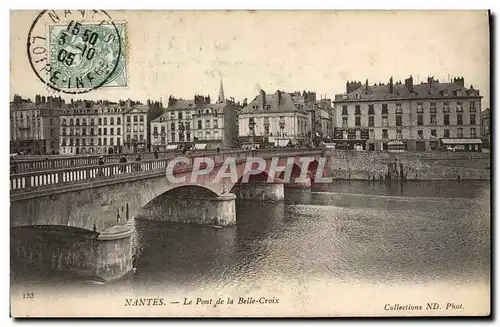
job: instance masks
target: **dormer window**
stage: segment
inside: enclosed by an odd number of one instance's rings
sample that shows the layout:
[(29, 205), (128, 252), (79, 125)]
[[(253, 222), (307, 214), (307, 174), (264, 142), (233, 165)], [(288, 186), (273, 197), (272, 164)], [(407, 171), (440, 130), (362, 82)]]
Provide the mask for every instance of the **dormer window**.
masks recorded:
[(356, 94), (355, 97), (356, 99), (360, 99), (360, 94)]

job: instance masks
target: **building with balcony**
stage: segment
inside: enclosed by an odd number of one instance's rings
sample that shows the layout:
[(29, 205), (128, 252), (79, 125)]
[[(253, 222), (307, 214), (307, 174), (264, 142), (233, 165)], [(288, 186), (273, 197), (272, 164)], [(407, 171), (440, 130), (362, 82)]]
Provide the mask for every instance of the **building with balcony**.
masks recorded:
[(127, 105), (123, 113), (124, 127), (124, 133), (123, 152), (129, 152), (127, 153), (146, 151), (149, 149), (149, 137), (148, 109), (149, 111), (148, 105), (140, 104), (130, 104), (130, 101), (127, 101)]
[(95, 143), (97, 146), (97, 154), (110, 154), (121, 153), (123, 148), (124, 134), (123, 126), (124, 122), (124, 114), (130, 109), (129, 107), (120, 105), (120, 103), (113, 103), (105, 101), (107, 102), (101, 102), (96, 106), (98, 115), (95, 119), (97, 122), (97, 139)]
[(98, 131), (97, 127), (99, 110), (100, 109), (93, 101), (72, 101), (61, 110), (60, 119), (60, 154), (69, 155), (92, 154), (98, 153), (96, 148), (98, 137)]
[[(189, 100), (177, 99), (171, 96), (164, 114), (151, 121), (151, 144), (153, 148), (160, 151), (171, 150), (179, 148), (191, 147), (194, 143), (193, 126), (194, 126), (193, 117), (196, 113), (198, 108), (194, 100)], [(201, 101), (199, 96), (195, 96), (196, 100)]]
[(240, 111), (238, 116), (239, 132), (239, 142), (242, 147), (261, 147), (270, 146), (283, 147), (300, 144), (307, 141), (308, 121), (309, 117), (306, 109), (306, 105), (301, 103), (297, 99), (294, 101), (292, 94), (278, 90), (273, 94), (268, 94), (262, 89), (258, 96)]
[(10, 153), (17, 153), (23, 152), (27, 154), (42, 155), (59, 153), (59, 112), (65, 105), (64, 101), (59, 97), (48, 97), (36, 95), (34, 103), (29, 99), (23, 99), (20, 95), (15, 95), (13, 100), (10, 104)]
[(345, 94), (336, 94), (334, 104), (334, 140), (338, 149), (381, 151), (388, 150), (391, 145), (395, 145), (409, 151), (423, 151), (446, 148), (455, 150), (476, 151), (481, 151), (481, 123), (480, 114), (482, 97), (477, 89), (465, 87), (463, 78), (455, 78), (449, 83), (441, 83), (432, 77), (427, 78), (427, 83), (414, 84), (412, 76), (406, 79), (404, 84), (400, 82), (393, 83), (392, 76), (388, 84), (369, 85), (367, 80), (364, 85), (359, 82), (347, 82)]
[(232, 148), (236, 146), (237, 136), (236, 125), (237, 109), (234, 101), (225, 99), (224, 94), (222, 80), (219, 95), (216, 103), (211, 103), (210, 96), (195, 95), (193, 100), (177, 99), (173, 97), (169, 97), (169, 102), (164, 114), (157, 118), (152, 120), (151, 125), (151, 143), (154, 148), (161, 150), (170, 150), (180, 148), (204, 149), (209, 148)]
[(300, 91), (292, 93), (292, 98), (296, 106), (301, 109), (305, 109), (308, 115), (307, 138), (306, 136), (307, 143), (317, 146), (323, 141), (328, 143), (333, 135), (333, 123), (331, 115), (332, 110), (331, 99), (326, 98), (316, 99), (316, 93), (309, 91), (303, 91), (301, 95)]

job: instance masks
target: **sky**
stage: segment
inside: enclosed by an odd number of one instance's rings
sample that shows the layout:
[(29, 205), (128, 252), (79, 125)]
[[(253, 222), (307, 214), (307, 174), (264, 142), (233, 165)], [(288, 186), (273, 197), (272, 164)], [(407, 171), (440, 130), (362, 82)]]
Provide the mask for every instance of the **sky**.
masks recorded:
[(59, 95), (67, 99), (105, 99), (113, 101), (128, 98), (141, 101), (162, 99), (165, 106), (169, 95), (191, 100), (195, 94), (209, 95), (216, 100), (222, 78), (226, 98), (233, 97), (238, 101), (253, 99), (261, 88), (267, 92), (305, 90), (316, 91), (317, 97), (326, 96), (333, 99), (335, 94), (344, 93), (346, 81), (351, 80), (387, 83), (392, 75), (395, 81), (402, 81), (412, 74), (415, 82), (425, 81), (429, 75), (443, 82), (455, 76), (463, 76), (467, 87), (472, 85), (483, 94), (483, 108), (489, 107), (489, 25), (487, 11), (229, 11), (107, 11), (114, 21), (127, 22), (126, 54), (128, 79), (126, 88), (101, 88), (78, 96), (59, 93), (47, 88), (35, 75), (28, 61), (26, 42), (29, 29), (38, 11), (11, 11), (10, 96), (17, 94), (34, 99), (34, 94)]

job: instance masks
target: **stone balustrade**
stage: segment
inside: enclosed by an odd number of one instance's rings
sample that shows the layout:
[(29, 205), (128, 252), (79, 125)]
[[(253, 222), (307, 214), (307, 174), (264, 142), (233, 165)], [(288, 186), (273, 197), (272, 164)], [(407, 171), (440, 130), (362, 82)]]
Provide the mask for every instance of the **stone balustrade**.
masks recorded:
[[(98, 155), (94, 155), (90, 156), (80, 156), (56, 158), (50, 158), (33, 160), (11, 159), (15, 166), (15, 173), (36, 172), (36, 171), (51, 170), (65, 168), (92, 166), (98, 165), (99, 157)], [(296, 153), (299, 151), (307, 151), (311, 149), (288, 149), (259, 149), (254, 152), (268, 155), (270, 153), (283, 154), (289, 151)], [(154, 159), (154, 152), (143, 152), (145, 153), (124, 154), (128, 162), (129, 161), (134, 161), (139, 154), (141, 155), (142, 160)], [(167, 151), (165, 152), (158, 152), (158, 159), (166, 158), (171, 159), (183, 155), (182, 151)], [(210, 149), (206, 150), (187, 151), (190, 156), (209, 156), (217, 154), (216, 150)], [(110, 155), (103, 155), (103, 157), (105, 164), (118, 163), (121, 156), (121, 154), (112, 154)], [(219, 154), (249, 153), (249, 151), (240, 149), (234, 150), (228, 149), (230, 150), (221, 150)]]
[[(100, 166), (96, 163), (89, 165), (77, 166), (73, 165), (69, 167), (11, 174), (10, 177), (10, 190), (11, 194), (31, 191), (37, 189), (46, 189), (55, 188), (67, 185), (104, 180), (110, 180), (121, 177), (130, 176), (137, 176), (138, 179), (143, 178), (150, 173), (159, 172), (164, 173), (170, 160), (176, 156), (167, 155), (167, 158), (162, 158), (138, 161), (131, 161), (124, 163), (108, 163)], [(264, 158), (279, 157), (300, 156), (316, 155), (322, 152), (321, 149), (262, 149), (254, 151), (238, 150), (222, 151), (218, 153), (214, 151), (199, 151), (185, 154), (190, 163), (175, 165), (175, 171), (190, 171), (195, 158), (200, 157), (208, 158), (213, 160), (216, 166), (222, 164), (227, 158), (231, 157), (235, 159), (237, 163), (244, 161), (247, 157), (252, 156)]]
[[(36, 171), (75, 167), (80, 167), (98, 165), (100, 155), (94, 155), (90, 156), (79, 156), (67, 157), (51, 158), (31, 160), (25, 160), (21, 157), (10, 160), (15, 163), (15, 169), (16, 173), (31, 172)], [(139, 153), (125, 154), (124, 155), (128, 161), (132, 161), (140, 154), (143, 160), (152, 159), (154, 158), (154, 153), (150, 152), (143, 153)], [(105, 163), (118, 163), (121, 156), (121, 154), (113, 154), (111, 155), (103, 155), (103, 159)], [(172, 158), (180, 154), (180, 152), (158, 152), (158, 158)]]

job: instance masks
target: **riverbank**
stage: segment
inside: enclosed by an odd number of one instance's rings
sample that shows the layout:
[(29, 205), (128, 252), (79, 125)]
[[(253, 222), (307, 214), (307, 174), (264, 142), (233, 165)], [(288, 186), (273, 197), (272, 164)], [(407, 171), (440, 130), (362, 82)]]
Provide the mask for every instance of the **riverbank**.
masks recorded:
[(491, 161), (489, 153), (483, 153), (419, 152), (397, 153), (327, 150), (324, 154), (328, 157), (327, 166), (328, 175), (335, 179), (356, 180), (378, 180), (383, 179), (400, 180), (490, 180), (490, 167)]

